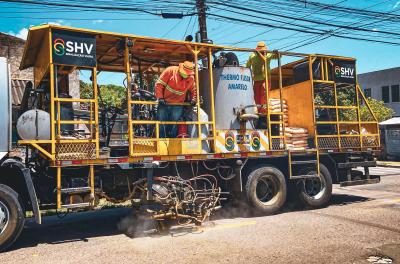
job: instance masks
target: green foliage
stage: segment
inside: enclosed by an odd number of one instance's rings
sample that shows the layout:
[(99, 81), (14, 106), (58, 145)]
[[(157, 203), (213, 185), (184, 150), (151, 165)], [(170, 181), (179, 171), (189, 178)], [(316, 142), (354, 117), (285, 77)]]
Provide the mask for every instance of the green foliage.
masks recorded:
[[(106, 84), (108, 85), (100, 85), (100, 92), (101, 98), (105, 106), (112, 106), (124, 109), (126, 108), (126, 90), (124, 87), (111, 84)], [(94, 98), (93, 97), (93, 90), (91, 84), (86, 83), (82, 81), (80, 81), (80, 94), (81, 98), (86, 99)]]
[[(381, 122), (389, 119), (393, 117), (394, 113), (394, 110), (385, 106), (384, 102), (380, 100), (378, 100), (371, 98), (367, 98), (368, 103), (379, 122)], [(365, 105), (363, 105), (360, 110), (361, 116), (361, 120), (366, 121), (373, 121), (373, 118), (369, 111), (368, 107)]]
[[(393, 116), (394, 112), (391, 108), (386, 107), (383, 101), (374, 99), (372, 98), (367, 98), (367, 101), (378, 122), (381, 122), (391, 118)], [(340, 115), (339, 113), (340, 120), (349, 121), (356, 121), (358, 120), (357, 116), (357, 112), (356, 109), (350, 109), (348, 110), (342, 110)], [(373, 121), (375, 120), (368, 107), (365, 103), (361, 105), (360, 110), (360, 115), (361, 121)]]
[[(383, 101), (381, 101), (371, 98), (367, 98), (368, 103), (376, 117), (379, 122), (389, 119), (393, 116), (394, 112), (391, 108), (386, 107)], [(337, 98), (339, 106), (356, 106), (356, 100), (355, 89), (347, 88), (337, 88)], [(316, 92), (315, 99), (315, 105), (335, 105), (335, 101), (333, 91), (333, 89), (321, 89)], [(344, 121), (358, 121), (357, 113), (357, 109), (338, 109), (339, 116), (339, 120)], [(361, 121), (374, 121), (373, 116), (365, 103), (362, 103), (360, 110)], [(335, 115), (332, 111), (328, 113), (329, 120), (334, 120), (336, 119)]]
[(80, 80), (80, 98), (83, 99), (89, 99), (93, 98), (93, 90), (91, 85), (87, 83), (83, 82), (85, 81)]

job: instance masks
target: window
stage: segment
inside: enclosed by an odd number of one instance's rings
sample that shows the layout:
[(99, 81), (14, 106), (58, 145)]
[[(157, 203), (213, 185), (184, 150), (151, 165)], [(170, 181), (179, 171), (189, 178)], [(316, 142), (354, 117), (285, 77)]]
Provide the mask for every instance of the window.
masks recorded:
[(365, 90), (364, 88), (364, 93), (365, 97), (369, 98), (370, 96), (371, 98), (371, 88), (366, 88)]
[(392, 85), (391, 88), (391, 92), (392, 100), (390, 101), (395, 102), (400, 102), (400, 96), (399, 85)]
[(382, 99), (384, 102), (385, 103), (389, 103), (389, 86), (382, 86)]

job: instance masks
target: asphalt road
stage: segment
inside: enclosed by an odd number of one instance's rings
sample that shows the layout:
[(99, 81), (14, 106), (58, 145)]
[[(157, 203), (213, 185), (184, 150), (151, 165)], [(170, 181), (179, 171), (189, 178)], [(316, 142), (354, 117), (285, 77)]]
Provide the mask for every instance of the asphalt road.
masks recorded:
[(299, 208), (287, 208), (281, 213), (273, 216), (255, 217), (247, 216), (246, 210), (222, 209), (214, 219), (200, 228), (188, 227), (175, 228), (165, 235), (142, 233), (139, 237), (131, 238), (121, 233), (116, 224), (126, 223), (129, 209), (117, 209), (71, 214), (66, 218), (46, 217), (41, 227), (29, 222), (17, 243), (10, 251), (0, 254), (0, 263), (164, 263), (400, 263), (400, 169), (384, 168), (374, 168), (370, 173), (383, 175), (381, 184), (342, 188), (335, 186), (331, 204), (326, 208), (315, 210), (306, 210)]

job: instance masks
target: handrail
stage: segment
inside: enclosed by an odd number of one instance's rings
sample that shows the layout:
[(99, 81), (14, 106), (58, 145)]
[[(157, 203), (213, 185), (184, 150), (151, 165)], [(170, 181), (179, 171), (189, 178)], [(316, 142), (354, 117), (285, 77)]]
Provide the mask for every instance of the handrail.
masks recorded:
[(336, 135), (336, 134), (334, 135), (319, 135), (316, 137), (321, 138), (331, 138), (336, 137), (334, 138), (345, 137), (367, 137), (378, 136), (378, 134), (342, 134)]
[[(130, 104), (147, 105), (157, 105), (160, 104), (156, 101), (146, 101), (134, 100), (130, 100), (129, 102)], [(188, 106), (192, 105), (188, 102), (183, 102), (185, 103), (167, 103), (164, 105), (171, 106)]]
[(73, 98), (68, 98), (54, 97), (54, 101), (59, 102), (81, 102), (86, 103), (84, 102), (90, 103), (94, 103), (97, 101), (94, 99), (89, 99)]
[(328, 109), (337, 109), (335, 108), (344, 109), (356, 109), (359, 107), (355, 106), (343, 106), (337, 105), (339, 106), (329, 105), (316, 105), (315, 108)]
[(151, 124), (170, 125), (181, 124), (192, 125), (196, 125), (200, 123), (200, 125), (211, 125), (214, 123), (211, 121), (166, 121), (148, 120), (131, 120), (132, 124), (138, 124), (136, 125), (143, 124)]
[(374, 124), (377, 122), (373, 121), (359, 121), (361, 122), (357, 121), (317, 121), (316, 124), (320, 124), (322, 125), (327, 124), (325, 125), (333, 124), (331, 125), (342, 124), (360, 124), (358, 123), (365, 124)]

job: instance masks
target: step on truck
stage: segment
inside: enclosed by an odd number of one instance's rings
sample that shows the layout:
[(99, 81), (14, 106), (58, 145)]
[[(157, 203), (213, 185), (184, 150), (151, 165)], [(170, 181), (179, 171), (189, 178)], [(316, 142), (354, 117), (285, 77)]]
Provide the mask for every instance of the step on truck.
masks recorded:
[[(0, 123), (2, 134), (0, 141), (0, 249), (5, 250), (15, 242), (23, 228), (27, 212), (32, 212), (36, 223), (41, 224), (41, 211), (50, 209), (74, 211), (94, 209), (101, 200), (117, 203), (131, 202), (134, 212), (146, 214), (160, 229), (167, 228), (170, 223), (200, 225), (217, 209), (227, 204), (245, 203), (253, 212), (266, 215), (279, 212), (289, 196), (308, 207), (315, 208), (326, 206), (331, 198), (333, 184), (344, 186), (378, 183), (380, 179), (369, 174), (368, 168), (376, 165), (375, 157), (380, 147), (378, 123), (357, 81), (355, 59), (337, 56), (274, 51), (274, 65), (265, 77), (265, 105), (255, 105), (251, 69), (239, 65), (235, 54), (257, 52), (268, 68), (268, 51), (163, 39), (50, 25), (43, 25), (30, 28), (20, 69), (33, 68), (34, 80), (26, 85), (23, 98), (17, 116), (11, 117), (11, 91), (6, 58), (0, 58)], [(184, 113), (178, 122), (157, 120), (158, 102), (154, 95), (154, 83), (165, 68), (189, 60), (195, 64), (195, 86), (198, 96), (195, 105), (183, 102)], [(123, 102), (116, 106), (107, 101), (106, 94), (109, 86), (103, 86), (102, 82), (114, 83), (118, 79), (123, 90)], [(177, 126), (180, 134), (177, 138), (161, 138), (159, 132), (167, 126)], [(80, 79), (80, 85), (73, 87), (73, 76)], [(12, 136), (19, 138), (14, 146), (10, 143)], [(21, 155), (15, 156), (15, 148), (21, 149)], [(353, 169), (363, 167), (364, 173)]]

